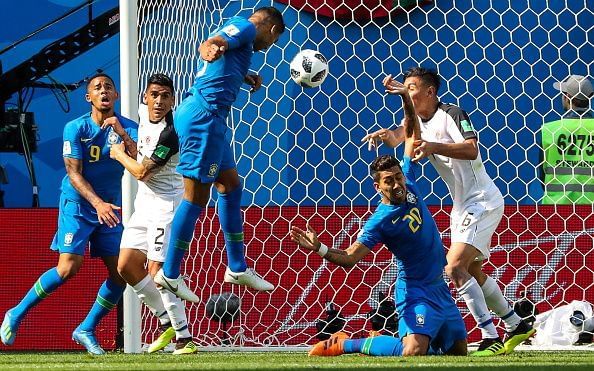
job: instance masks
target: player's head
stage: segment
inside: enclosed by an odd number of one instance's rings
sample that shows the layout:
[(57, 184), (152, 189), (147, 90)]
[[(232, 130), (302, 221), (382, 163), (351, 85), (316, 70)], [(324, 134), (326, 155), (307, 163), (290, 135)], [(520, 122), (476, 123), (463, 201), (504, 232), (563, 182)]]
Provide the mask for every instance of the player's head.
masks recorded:
[(437, 96), (440, 86), (440, 78), (436, 71), (431, 69), (427, 69), (422, 67), (414, 67), (404, 72), (404, 77), (403, 84), (408, 87), (409, 93), (417, 111), (421, 111), (426, 110), (433, 106), (437, 105), (439, 100)]
[(579, 111), (587, 110), (590, 106), (590, 99), (594, 94), (594, 90), (591, 82), (587, 77), (579, 75), (571, 75), (563, 81), (554, 83), (553, 86), (562, 93), (563, 106), (566, 111), (571, 109)]
[(258, 51), (266, 49), (276, 42), (285, 29), (285, 25), (282, 14), (280, 11), (273, 7), (263, 7), (256, 10), (249, 19), (255, 26), (257, 33), (253, 45), (254, 51)]
[(174, 88), (173, 81), (167, 76), (161, 73), (157, 73), (150, 76), (147, 82), (147, 87), (144, 94), (144, 103), (148, 106), (149, 118), (150, 122), (159, 122), (171, 111), (175, 101)]
[(114, 111), (115, 102), (119, 96), (113, 79), (105, 73), (98, 73), (90, 78), (87, 83), (87, 92), (84, 98), (92, 105), (92, 109), (104, 113), (108, 113)]
[(382, 200), (384, 203), (397, 204), (404, 202), (406, 198), (406, 181), (400, 165), (397, 159), (393, 156), (387, 155), (379, 156), (371, 163), (370, 168), (371, 175), (374, 181), (374, 187), (382, 196)]

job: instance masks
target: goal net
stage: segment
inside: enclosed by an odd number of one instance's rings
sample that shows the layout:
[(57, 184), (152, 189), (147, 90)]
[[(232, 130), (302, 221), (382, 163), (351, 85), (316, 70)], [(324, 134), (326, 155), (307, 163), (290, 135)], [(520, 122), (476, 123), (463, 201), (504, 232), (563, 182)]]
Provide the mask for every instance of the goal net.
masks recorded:
[[(442, 77), (441, 101), (457, 104), (467, 111), (480, 138), (480, 149), (487, 171), (505, 196), (506, 213), (492, 242), (492, 257), (485, 269), (497, 280), (510, 301), (529, 299), (540, 313), (576, 300), (592, 300), (594, 293), (594, 221), (592, 205), (542, 205), (543, 189), (540, 129), (544, 123), (561, 119), (561, 95), (552, 85), (572, 74), (592, 76), (594, 5), (589, 1), (504, 1), (482, 2), (445, 0), (425, 1), (363, 1), (141, 0), (138, 11), (139, 84), (141, 92), (150, 73), (163, 72), (174, 78), (178, 103), (193, 82), (198, 61), (197, 47), (215, 27), (236, 14), (249, 16), (256, 7), (272, 5), (283, 11), (287, 28), (276, 46), (253, 56), (252, 69), (264, 77), (263, 89), (250, 95), (246, 86), (240, 93), (227, 122), (233, 130), (232, 144), (245, 191), (243, 197), (246, 252), (249, 265), (277, 287), (272, 293), (259, 293), (223, 283), (226, 260), (223, 235), (217, 222), (216, 192), (196, 228), (195, 238), (183, 269), (193, 290), (202, 298), (200, 304), (187, 304), (191, 332), (201, 345), (282, 349), (314, 343), (318, 337), (344, 325), (346, 332), (364, 336), (378, 320), (369, 317), (385, 295), (392, 297), (396, 266), (388, 250), (380, 248), (351, 270), (344, 270), (298, 248), (288, 237), (289, 226), (311, 224), (320, 234), (320, 239), (336, 248), (348, 248), (379, 200), (368, 174), (368, 166), (379, 152), (371, 152), (360, 142), (365, 133), (382, 128), (394, 128), (403, 116), (399, 99), (384, 94), (380, 79), (388, 73), (400, 78), (406, 69), (419, 65), (436, 68)], [(300, 49), (317, 49), (329, 59), (330, 74), (320, 89), (304, 89), (290, 80), (289, 62)], [(451, 201), (447, 188), (430, 164), (425, 162), (419, 183), (442, 234), (445, 246), (449, 245), (449, 216)], [(205, 311), (210, 296), (233, 292), (240, 300), (240, 310), (231, 322), (215, 321)], [(142, 341), (149, 344), (158, 334), (158, 322), (144, 309)], [(477, 341), (480, 335), (463, 302), (452, 289), (469, 331), (469, 341)], [(580, 146), (572, 142), (578, 152), (593, 147), (594, 133)], [(384, 145), (378, 154), (395, 153)]]

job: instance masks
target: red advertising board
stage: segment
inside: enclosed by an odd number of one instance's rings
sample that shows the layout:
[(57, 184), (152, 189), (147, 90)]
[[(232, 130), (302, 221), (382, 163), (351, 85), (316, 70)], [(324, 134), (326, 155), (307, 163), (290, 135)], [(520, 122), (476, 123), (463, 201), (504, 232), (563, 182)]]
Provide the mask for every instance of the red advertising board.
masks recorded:
[[(328, 264), (315, 254), (307, 254), (287, 238), (290, 225), (304, 227), (307, 219), (321, 233), (320, 238), (326, 243), (338, 248), (346, 248), (355, 238), (361, 224), (370, 213), (368, 207), (251, 207), (244, 212), (247, 263), (278, 287), (271, 293), (257, 293), (223, 283), (223, 276), (226, 265), (223, 237), (213, 208), (209, 208), (196, 228), (196, 238), (185, 264), (190, 286), (201, 296), (201, 303), (188, 305), (190, 329), (202, 345), (215, 345), (226, 342), (238, 345), (295, 345), (312, 344), (316, 333), (315, 322), (324, 315), (325, 302), (333, 302), (347, 320), (347, 330), (354, 333), (363, 333), (370, 328), (364, 316), (374, 305), (379, 292), (392, 292), (391, 287), (396, 273), (391, 254), (383, 247), (368, 256), (353, 269), (348, 270)], [(537, 303), (540, 312), (574, 300), (594, 301), (594, 220), (592, 207), (509, 206), (494, 238), (491, 259), (485, 270), (498, 279), (505, 294), (511, 301), (526, 297)], [(0, 262), (2, 276), (1, 285), (0, 313), (4, 313), (22, 297), (41, 273), (55, 265), (58, 256), (48, 249), (56, 226), (56, 209), (5, 209), (0, 211), (0, 242), (6, 255)], [(81, 349), (69, 339), (71, 332), (85, 316), (106, 273), (101, 262), (87, 257), (79, 274), (32, 310), (20, 329), (13, 349)], [(207, 318), (204, 309), (209, 297), (227, 291), (235, 292), (241, 299), (241, 312), (237, 319), (226, 327)], [(98, 333), (102, 345), (109, 349), (114, 347), (116, 318), (113, 312), (100, 325)], [(449, 218), (447, 209), (432, 208), (446, 247), (449, 242)], [(465, 318), (471, 341), (478, 340), (478, 333), (461, 300), (458, 304)], [(156, 333), (156, 320), (146, 317), (144, 341), (150, 341)]]

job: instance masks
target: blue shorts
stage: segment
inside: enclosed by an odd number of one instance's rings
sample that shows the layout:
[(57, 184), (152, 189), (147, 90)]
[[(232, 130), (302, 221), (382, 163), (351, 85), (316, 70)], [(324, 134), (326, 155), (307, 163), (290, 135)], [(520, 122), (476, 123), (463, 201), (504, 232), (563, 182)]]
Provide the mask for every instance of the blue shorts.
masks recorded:
[(397, 283), (397, 291), (396, 308), (399, 315), (399, 334), (401, 338), (409, 334), (421, 334), (430, 337), (430, 345), (429, 354), (444, 354), (451, 349), (456, 341), (466, 340), (467, 332), (461, 315), (445, 282), (435, 284), (422, 287), (413, 287)]
[(88, 243), (90, 246), (90, 253), (92, 257), (115, 256), (119, 255), (120, 242), (123, 230), (121, 222), (115, 227), (111, 228), (104, 224), (99, 224), (96, 212), (90, 205), (68, 199), (62, 194), (60, 199), (60, 203), (58, 219), (58, 228), (51, 245), (51, 249), (63, 253), (67, 253), (79, 255), (83, 256)]
[(231, 147), (230, 136), (230, 131), (226, 124), (226, 116), (229, 111), (213, 111), (200, 96), (188, 94), (175, 112), (174, 125), (179, 138), (180, 152), (180, 157), (177, 170), (182, 176), (198, 180), (204, 183), (214, 183), (218, 177), (219, 172), (234, 168), (236, 164)]

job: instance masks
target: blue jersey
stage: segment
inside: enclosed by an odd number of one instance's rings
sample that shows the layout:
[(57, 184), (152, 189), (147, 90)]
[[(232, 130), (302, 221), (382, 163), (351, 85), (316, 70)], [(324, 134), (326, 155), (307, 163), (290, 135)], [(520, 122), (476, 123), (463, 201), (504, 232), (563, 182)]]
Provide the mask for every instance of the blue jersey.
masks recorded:
[(365, 224), (358, 237), (358, 241), (371, 249), (378, 244), (383, 243), (396, 257), (398, 268), (398, 278), (401, 284), (423, 285), (437, 283), (443, 283), (443, 268), (446, 263), (445, 253), (439, 232), (432, 216), (422, 198), (415, 181), (415, 169), (420, 166), (413, 163), (409, 157), (404, 157), (402, 169), (406, 180), (407, 195), (404, 203), (397, 205), (389, 205), (381, 203)]
[(214, 109), (228, 109), (234, 102), (250, 66), (253, 53), (253, 45), (256, 35), (256, 27), (244, 17), (237, 16), (230, 19), (222, 26), (213, 32), (209, 37), (220, 36), (228, 42), (228, 48), (219, 59), (213, 62), (207, 62), (200, 58), (198, 68), (197, 78), (190, 90), (190, 94), (198, 94), (202, 96), (208, 105), (212, 105)]
[[(110, 145), (122, 142), (121, 137), (110, 128), (102, 130), (98, 124), (94, 122), (89, 113), (88, 113), (66, 124), (63, 134), (63, 157), (77, 159), (82, 161), (82, 176), (91, 186), (97, 195), (104, 201), (117, 205), (121, 205), (121, 179), (124, 168), (119, 162), (110, 158)], [(63, 179), (61, 189), (66, 198), (84, 204), (89, 204), (72, 185), (67, 174)], [(137, 141), (137, 124), (129, 119), (116, 115), (122, 126), (133, 140)]]

